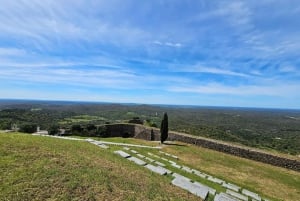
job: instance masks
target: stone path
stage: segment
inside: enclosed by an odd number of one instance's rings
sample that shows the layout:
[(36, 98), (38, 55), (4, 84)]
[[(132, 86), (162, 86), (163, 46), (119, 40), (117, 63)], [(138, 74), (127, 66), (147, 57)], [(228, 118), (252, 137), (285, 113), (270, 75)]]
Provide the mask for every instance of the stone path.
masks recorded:
[(120, 146), (132, 147), (145, 148), (156, 149), (160, 149), (163, 147), (158, 146), (152, 147), (154, 146), (139, 145), (134, 144), (120, 143), (111, 142), (103, 141), (97, 141), (100, 142), (103, 144), (113, 145)]
[[(147, 153), (150, 157), (147, 157), (141, 154), (136, 151), (129, 148), (130, 147), (146, 148), (155, 149), (161, 149), (161, 147), (156, 147), (150, 146), (121, 143), (110, 142), (104, 141), (99, 141), (91, 139), (84, 139), (69, 137), (44, 135), (36, 134), (31, 135), (37, 135), (45, 137), (49, 137), (67, 140), (82, 141), (86, 141), (104, 149), (108, 149), (110, 147), (107, 145), (126, 146), (122, 148), (136, 155), (136, 157), (122, 150), (114, 151), (114, 153), (140, 166), (142, 166), (155, 173), (162, 175), (172, 175), (174, 178), (171, 183), (176, 186), (188, 191), (193, 194), (205, 200), (207, 198), (208, 194), (215, 195), (214, 201), (246, 201), (250, 200), (257, 201), (267, 201), (267, 199), (262, 199), (258, 194), (248, 190), (231, 183), (228, 183), (223, 180), (204, 173), (198, 170), (193, 169), (186, 166), (182, 166), (178, 164), (174, 161), (159, 156), (149, 152)], [(219, 185), (226, 189), (226, 192), (221, 192), (218, 194), (216, 194), (216, 190), (203, 184), (199, 182), (192, 182), (190, 179), (175, 172), (174, 173), (166, 168), (166, 164), (163, 162), (155, 160), (152, 157), (166, 162), (173, 167), (177, 169), (197, 176)], [(164, 155), (179, 160), (177, 156), (161, 151), (158, 152)], [(146, 159), (149, 163), (145, 162)]]
[(208, 194), (209, 193), (208, 188), (206, 188), (202, 186), (197, 185), (181, 177), (175, 177), (172, 181), (171, 183), (174, 185), (186, 190), (195, 195), (199, 197), (204, 200), (207, 198)]

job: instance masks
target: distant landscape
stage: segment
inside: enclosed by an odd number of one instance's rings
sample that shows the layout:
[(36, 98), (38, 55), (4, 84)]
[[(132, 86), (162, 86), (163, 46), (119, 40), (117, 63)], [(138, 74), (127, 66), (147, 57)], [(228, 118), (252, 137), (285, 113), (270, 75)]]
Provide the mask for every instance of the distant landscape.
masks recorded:
[(31, 126), (34, 130), (38, 125), (41, 129), (48, 130), (54, 127), (72, 130), (75, 126), (85, 128), (93, 128), (99, 125), (114, 123), (129, 122), (134, 119), (138, 120), (147, 126), (155, 127), (159, 127), (164, 112), (168, 113), (170, 130), (211, 138), (254, 147), (261, 148), (294, 155), (300, 155), (300, 110), (274, 109), (248, 108), (212, 107), (186, 106), (164, 105), (121, 104), (108, 103), (75, 102), (53, 101), (4, 100), (0, 100), (0, 130), (10, 129), (13, 125), (19, 128)]

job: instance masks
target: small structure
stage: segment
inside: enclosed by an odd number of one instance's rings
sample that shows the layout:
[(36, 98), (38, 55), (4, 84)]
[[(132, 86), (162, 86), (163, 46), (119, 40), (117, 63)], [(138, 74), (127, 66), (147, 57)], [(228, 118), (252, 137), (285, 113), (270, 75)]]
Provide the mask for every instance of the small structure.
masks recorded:
[(44, 135), (48, 135), (49, 134), (47, 130), (40, 130), (40, 126), (37, 126), (37, 130), (34, 134)]

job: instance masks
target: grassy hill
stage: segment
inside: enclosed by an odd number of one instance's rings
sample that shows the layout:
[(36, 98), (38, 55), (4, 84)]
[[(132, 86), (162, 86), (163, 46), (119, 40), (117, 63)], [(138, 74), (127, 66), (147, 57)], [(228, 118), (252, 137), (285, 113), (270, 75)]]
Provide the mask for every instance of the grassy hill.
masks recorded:
[[(113, 154), (113, 150), (122, 149), (112, 145), (108, 151), (83, 141), (72, 141), (21, 134), (0, 134), (0, 192), (2, 200), (198, 200), (200, 199), (170, 184), (171, 178), (158, 175), (149, 171)], [(179, 163), (225, 180), (251, 190), (271, 200), (281, 200), (298, 201), (300, 197), (300, 173), (237, 157), (191, 145), (179, 143), (175, 145), (164, 145), (162, 150), (169, 153), (179, 156)], [(151, 145), (157, 145), (157, 143), (144, 141), (136, 139), (109, 138), (100, 140), (105, 140), (118, 142)], [(226, 190), (208, 181), (205, 181), (186, 172), (178, 172), (184, 175), (215, 188), (218, 192)], [(142, 148), (134, 148), (139, 152), (146, 155), (148, 151), (160, 155), (159, 151)], [(167, 168), (173, 170), (169, 165)]]

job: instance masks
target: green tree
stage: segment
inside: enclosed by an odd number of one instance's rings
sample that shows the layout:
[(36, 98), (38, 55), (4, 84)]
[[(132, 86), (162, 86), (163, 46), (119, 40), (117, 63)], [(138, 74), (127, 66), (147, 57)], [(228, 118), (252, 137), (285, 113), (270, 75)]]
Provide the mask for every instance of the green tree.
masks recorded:
[(37, 131), (37, 125), (35, 124), (31, 124), (27, 123), (29, 124), (23, 124), (20, 128), (20, 132), (29, 133), (33, 133)]
[(51, 125), (48, 129), (49, 136), (50, 135), (54, 135), (59, 134), (59, 126), (57, 125)]
[(155, 140), (155, 135), (153, 129), (151, 129), (150, 140), (153, 141)]
[(164, 113), (164, 116), (162, 121), (161, 124), (160, 133), (161, 131), (161, 143), (163, 143), (168, 137), (168, 117), (167, 113)]
[(83, 130), (84, 129), (80, 126), (82, 125), (76, 124), (74, 125), (72, 125), (71, 130), (72, 134), (75, 135), (81, 135)]

